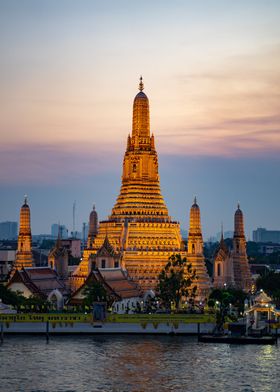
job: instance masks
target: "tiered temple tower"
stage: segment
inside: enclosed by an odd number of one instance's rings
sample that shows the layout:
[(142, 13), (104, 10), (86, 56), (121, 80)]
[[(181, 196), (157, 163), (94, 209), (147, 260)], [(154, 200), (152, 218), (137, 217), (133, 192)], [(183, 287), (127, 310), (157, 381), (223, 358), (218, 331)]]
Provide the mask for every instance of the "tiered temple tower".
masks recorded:
[(95, 205), (93, 205), (93, 208), (90, 214), (89, 221), (89, 228), (87, 242), (87, 248), (90, 249), (91, 249), (95, 238), (98, 232), (98, 215), (95, 209)]
[(193, 284), (197, 285), (197, 299), (204, 301), (208, 295), (210, 290), (211, 284), (210, 280), (205, 263), (203, 252), (203, 240), (201, 226), (200, 213), (200, 209), (195, 198), (192, 206), (190, 210), (190, 221), (188, 239), (188, 249), (187, 260), (192, 264), (192, 268), (195, 269), (197, 277), (197, 281)]
[(27, 198), (25, 195), (24, 203), (21, 208), (20, 213), (20, 223), (18, 239), (18, 243), (15, 262), (14, 269), (22, 269), (22, 267), (33, 267), (32, 246), (31, 228), (30, 221), (30, 209), (27, 203)]
[(77, 282), (85, 279), (91, 268), (90, 263), (90, 253), (96, 253), (103, 243), (106, 235), (114, 249), (122, 254), (122, 264), (127, 270), (130, 276), (144, 289), (154, 289), (157, 283), (157, 278), (161, 270), (166, 263), (171, 254), (185, 251), (181, 236), (179, 222), (172, 221), (161, 194), (158, 170), (158, 160), (154, 137), (150, 132), (149, 99), (143, 91), (144, 87), (142, 79), (140, 77), (139, 92), (134, 99), (133, 108), (132, 130), (127, 139), (127, 146), (123, 162), (123, 169), (121, 190), (111, 214), (106, 221), (100, 222), (98, 234), (95, 239), (91, 251), (86, 250), (83, 260), (74, 275)]
[(233, 270), (235, 286), (248, 292), (252, 287), (252, 277), (249, 266), (247, 257), (246, 248), (246, 242), (244, 230), (244, 225), (243, 214), (238, 203), (238, 205), (234, 218), (234, 226), (233, 249), (231, 254), (233, 265)]

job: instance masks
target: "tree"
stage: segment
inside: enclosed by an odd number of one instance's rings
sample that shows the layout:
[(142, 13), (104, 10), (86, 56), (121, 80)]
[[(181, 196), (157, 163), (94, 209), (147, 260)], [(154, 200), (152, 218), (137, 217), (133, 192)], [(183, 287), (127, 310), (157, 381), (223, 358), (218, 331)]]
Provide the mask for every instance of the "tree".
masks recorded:
[(239, 313), (244, 311), (244, 302), (247, 297), (247, 294), (241, 290), (232, 288), (226, 289), (214, 289), (211, 293), (209, 297), (208, 306), (213, 307), (216, 301), (218, 305), (216, 313), (216, 325), (215, 329), (216, 333), (223, 333), (223, 327), (226, 317), (228, 314), (231, 305), (237, 307)]
[(11, 290), (6, 287), (5, 285), (1, 284), (0, 285), (0, 297), (2, 300), (2, 302), (8, 305), (13, 305), (11, 306), (17, 307), (24, 303), (25, 299), (22, 295)]
[(159, 282), (157, 288), (158, 294), (159, 292), (159, 297), (162, 301), (167, 309), (171, 309), (171, 303), (174, 303), (177, 310), (179, 309), (180, 302), (183, 297), (194, 299), (197, 287), (197, 286), (192, 285), (196, 278), (196, 271), (192, 269), (192, 265), (188, 262), (186, 258), (182, 258), (180, 254), (175, 254), (171, 256), (170, 255), (169, 260), (161, 272), (159, 276)]
[(84, 305), (90, 306), (95, 302), (107, 302), (108, 300), (107, 292), (103, 286), (100, 282), (94, 282), (86, 286), (83, 292), (85, 296), (84, 300), (83, 301)]
[(221, 307), (228, 308), (230, 304), (236, 307), (237, 308), (239, 313), (244, 311), (244, 302), (247, 297), (247, 295), (244, 291), (237, 289), (232, 288), (229, 288), (225, 289), (214, 289), (211, 293), (208, 300), (212, 300), (219, 301)]
[(273, 271), (270, 271), (266, 276), (262, 276), (258, 278), (256, 283), (257, 287), (257, 290), (262, 289), (270, 296), (276, 301), (277, 305), (280, 305), (280, 273), (277, 273)]

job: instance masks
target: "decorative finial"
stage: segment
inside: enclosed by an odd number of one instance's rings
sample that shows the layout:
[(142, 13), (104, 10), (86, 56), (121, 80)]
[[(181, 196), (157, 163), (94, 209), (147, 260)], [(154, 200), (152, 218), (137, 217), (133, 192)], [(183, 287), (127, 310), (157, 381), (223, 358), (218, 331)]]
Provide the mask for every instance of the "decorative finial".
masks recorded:
[(196, 206), (197, 202), (197, 199), (195, 195), (194, 199), (194, 203)]
[(240, 209), (240, 203), (238, 201), (237, 208), (238, 209)]
[(95, 211), (95, 204), (93, 204), (93, 211)]
[(224, 236), (223, 231), (223, 220), (221, 223), (221, 241), (222, 241)]
[(139, 89), (141, 91), (143, 91), (144, 87), (144, 85), (142, 75), (140, 76)]
[(24, 198), (24, 204), (27, 205), (27, 195), (25, 195)]

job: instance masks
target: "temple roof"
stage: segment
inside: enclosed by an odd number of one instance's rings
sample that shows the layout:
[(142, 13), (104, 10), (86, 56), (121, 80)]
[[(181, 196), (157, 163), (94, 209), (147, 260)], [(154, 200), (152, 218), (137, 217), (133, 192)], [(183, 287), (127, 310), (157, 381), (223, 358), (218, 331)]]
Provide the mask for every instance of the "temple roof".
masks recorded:
[(255, 302), (258, 303), (270, 303), (272, 302), (272, 298), (267, 295), (264, 291), (261, 291), (260, 294), (255, 297)]
[(139, 99), (137, 98), (144, 99), (148, 99), (147, 95), (142, 91), (141, 91), (135, 96), (134, 100)]
[(95, 256), (96, 257), (100, 256), (104, 256), (106, 254), (113, 257), (119, 256), (120, 255), (116, 253), (113, 246), (111, 244), (107, 235), (106, 235), (102, 246), (99, 248)]
[(119, 269), (113, 269), (99, 270), (99, 272), (102, 276), (104, 280), (113, 290), (120, 298), (124, 298), (137, 297), (141, 295), (140, 290), (136, 283), (129, 279), (122, 269), (118, 268)]
[(120, 300), (125, 298), (129, 298), (138, 297), (142, 294), (140, 289), (137, 284), (130, 280), (123, 270), (119, 268), (118, 269), (112, 268), (114, 269), (107, 269), (105, 270), (97, 269), (91, 272), (82, 286), (77, 289), (73, 294), (69, 302), (69, 303), (74, 304), (81, 302), (81, 295), (86, 286), (88, 286), (94, 282), (100, 282), (108, 293), (116, 299), (114, 300)]
[(20, 282), (24, 284), (34, 295), (38, 295), (44, 298), (46, 298), (53, 290), (58, 289), (62, 294), (66, 293), (66, 289), (63, 283), (58, 277), (57, 273), (52, 269), (48, 267), (32, 267), (28, 268), (24, 268), (16, 271), (6, 287), (10, 287), (13, 283)]

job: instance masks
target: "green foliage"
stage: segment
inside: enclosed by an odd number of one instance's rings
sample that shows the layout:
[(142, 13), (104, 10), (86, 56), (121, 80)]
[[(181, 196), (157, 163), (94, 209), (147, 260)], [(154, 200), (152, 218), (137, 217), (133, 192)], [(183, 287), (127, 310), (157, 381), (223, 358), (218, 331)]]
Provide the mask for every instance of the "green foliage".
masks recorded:
[(219, 301), (221, 307), (224, 308), (228, 309), (229, 305), (232, 304), (233, 306), (238, 308), (239, 313), (244, 311), (244, 302), (247, 297), (247, 294), (241, 290), (236, 289), (232, 288), (229, 288), (225, 289), (213, 289), (209, 297), (209, 300)]
[(273, 271), (271, 271), (265, 276), (260, 277), (258, 278), (256, 283), (257, 287), (257, 290), (262, 289), (277, 302), (277, 305), (280, 305), (280, 273), (277, 273)]
[(83, 294), (85, 295), (83, 302), (84, 305), (90, 306), (95, 302), (108, 302), (108, 298), (106, 290), (100, 282), (93, 282), (85, 287)]
[(232, 287), (227, 289), (213, 289), (209, 297), (208, 305), (213, 307), (213, 302), (217, 302), (216, 313), (216, 322), (215, 333), (219, 334), (223, 333), (223, 327), (231, 305), (232, 305), (238, 308), (238, 313), (243, 312), (244, 310), (244, 302), (247, 296), (242, 290), (233, 289)]
[(15, 308), (22, 311), (30, 310), (35, 311), (46, 311), (49, 309), (50, 305), (48, 301), (38, 296), (34, 295), (29, 297), (30, 298), (26, 298), (19, 292), (14, 292), (5, 286), (0, 283), (0, 297), (5, 304), (11, 305)]
[(1, 284), (0, 285), (0, 297), (2, 300), (2, 302), (8, 305), (11, 305), (15, 307), (19, 306), (24, 303), (25, 298), (20, 294), (18, 293), (16, 293), (6, 287), (5, 285)]
[(174, 304), (177, 310), (179, 309), (180, 302), (183, 297), (188, 298), (194, 299), (197, 287), (195, 286), (191, 288), (192, 284), (196, 278), (196, 271), (192, 269), (191, 263), (188, 262), (186, 258), (182, 258), (180, 254), (175, 254), (170, 256), (169, 260), (161, 272), (159, 276), (159, 282), (157, 288), (158, 293), (160, 298), (167, 309), (171, 309), (171, 304)]

